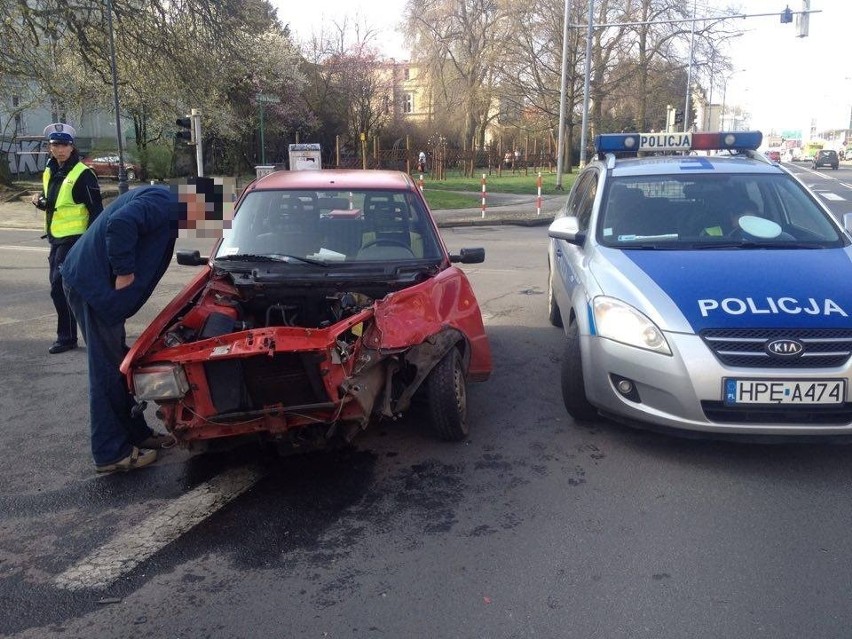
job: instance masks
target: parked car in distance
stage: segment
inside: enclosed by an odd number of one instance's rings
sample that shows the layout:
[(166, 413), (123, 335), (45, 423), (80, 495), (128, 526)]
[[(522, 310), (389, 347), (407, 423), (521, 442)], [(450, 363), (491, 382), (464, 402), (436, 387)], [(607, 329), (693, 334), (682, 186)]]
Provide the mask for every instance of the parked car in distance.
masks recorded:
[(814, 157), (813, 161), (812, 168), (817, 169), (823, 166), (829, 166), (835, 170), (839, 168), (839, 158), (837, 152), (834, 150), (823, 149), (818, 151)]
[(765, 152), (766, 157), (771, 161), (776, 162), (782, 162), (782, 152), (778, 149), (770, 149)]
[[(118, 179), (119, 175), (119, 155), (98, 155), (93, 157), (86, 157), (81, 160), (84, 164), (92, 169), (99, 178), (111, 178)], [(141, 165), (132, 161), (125, 159), (124, 165), (125, 169), (126, 179), (131, 182), (140, 179), (144, 179)]]
[(252, 182), (237, 201), (231, 230), (215, 245), (209, 258), (196, 251), (177, 251), (178, 264), (202, 268), (134, 343), (121, 367), (137, 400), (158, 403), (157, 415), (182, 446), (196, 450), (221, 449), (251, 440), (272, 443), (282, 454), (315, 449), (348, 440), (377, 419), (394, 420), (411, 408), (424, 412), (437, 438), (452, 441), (464, 440), (468, 433), (466, 382), (487, 380), (492, 370), (491, 354), (478, 303), (466, 275), (455, 263), (483, 263), (485, 250), (471, 247), (450, 255), (418, 186), (406, 173), (394, 171), (330, 170), (276, 171)]
[(799, 162), (803, 160), (801, 148), (796, 147), (783, 150), (781, 157), (781, 161), (790, 163), (793, 162)]

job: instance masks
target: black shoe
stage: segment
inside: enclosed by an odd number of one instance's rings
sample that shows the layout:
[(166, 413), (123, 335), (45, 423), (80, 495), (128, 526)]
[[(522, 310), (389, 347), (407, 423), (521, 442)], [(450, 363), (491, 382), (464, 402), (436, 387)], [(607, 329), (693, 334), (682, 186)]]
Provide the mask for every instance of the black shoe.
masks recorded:
[(77, 348), (77, 342), (63, 343), (56, 340), (47, 351), (51, 354), (57, 354), (61, 353)]

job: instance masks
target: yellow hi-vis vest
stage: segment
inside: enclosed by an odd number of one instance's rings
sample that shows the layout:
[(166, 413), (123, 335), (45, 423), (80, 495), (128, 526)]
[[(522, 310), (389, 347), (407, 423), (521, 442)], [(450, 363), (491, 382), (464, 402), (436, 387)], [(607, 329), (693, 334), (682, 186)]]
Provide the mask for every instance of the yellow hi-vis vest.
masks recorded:
[[(89, 170), (85, 164), (78, 162), (70, 171), (59, 188), (50, 227), (45, 229), (52, 236), (57, 238), (80, 235), (87, 229), (89, 218), (89, 213), (85, 204), (79, 204), (74, 202), (72, 193), (75, 182), (84, 171)], [(43, 181), (44, 193), (47, 194), (50, 180), (50, 169), (46, 167), (43, 174)]]

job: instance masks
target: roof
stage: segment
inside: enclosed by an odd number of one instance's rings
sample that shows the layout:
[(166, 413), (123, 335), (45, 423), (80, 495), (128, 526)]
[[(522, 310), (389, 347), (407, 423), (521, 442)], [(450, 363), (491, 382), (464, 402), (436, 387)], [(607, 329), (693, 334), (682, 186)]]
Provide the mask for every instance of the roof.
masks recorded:
[(274, 172), (257, 180), (250, 185), (248, 190), (263, 189), (350, 189), (354, 190), (373, 189), (396, 190), (416, 190), (416, 185), (409, 175), (400, 171), (380, 170), (320, 169), (316, 170), (290, 171), (284, 170)]
[(783, 174), (784, 172), (779, 166), (759, 159), (753, 159), (744, 155), (738, 156), (714, 155), (716, 156), (669, 155), (671, 156), (654, 156), (650, 157), (617, 159), (613, 169), (613, 176), (642, 176), (671, 174), (686, 171), (692, 174), (699, 173), (756, 174)]

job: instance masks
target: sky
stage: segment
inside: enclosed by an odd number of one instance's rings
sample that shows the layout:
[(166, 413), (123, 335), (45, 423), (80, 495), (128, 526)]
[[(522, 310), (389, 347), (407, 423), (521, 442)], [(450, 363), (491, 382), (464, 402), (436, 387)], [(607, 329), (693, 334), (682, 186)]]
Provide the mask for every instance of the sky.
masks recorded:
[[(691, 0), (697, 15), (717, 15), (724, 7), (738, 7), (736, 13), (755, 17), (734, 20), (731, 25), (742, 30), (742, 35), (730, 40), (727, 47), (735, 72), (727, 77), (721, 74), (714, 83), (712, 101), (721, 105), (723, 93), (726, 105), (742, 107), (751, 116), (750, 127), (766, 134), (799, 131), (807, 138), (813, 120), (817, 129), (848, 128), (852, 117), (852, 59), (850, 35), (852, 31), (852, 0), (811, 0), (811, 13), (808, 38), (796, 37), (796, 23), (782, 24), (779, 16), (787, 5), (794, 11), (801, 11), (803, 0)], [(410, 58), (403, 41), (396, 28), (405, 7), (405, 0), (315, 0), (309, 4), (289, 0), (273, 0), (281, 20), (290, 24), (298, 39), (307, 39), (314, 32), (347, 16), (377, 29), (381, 34), (377, 42), (385, 55), (401, 60)]]

